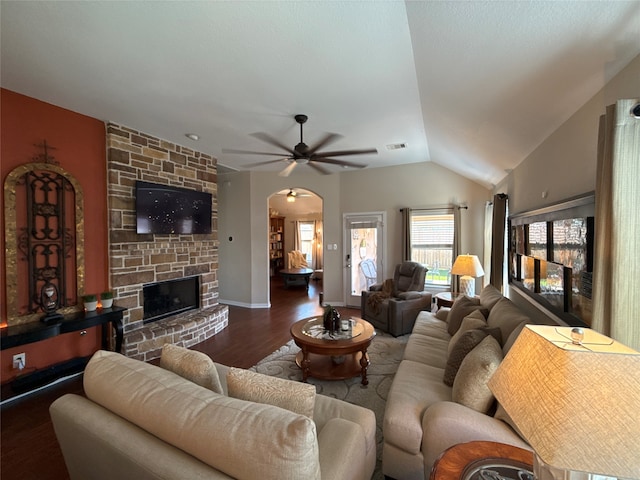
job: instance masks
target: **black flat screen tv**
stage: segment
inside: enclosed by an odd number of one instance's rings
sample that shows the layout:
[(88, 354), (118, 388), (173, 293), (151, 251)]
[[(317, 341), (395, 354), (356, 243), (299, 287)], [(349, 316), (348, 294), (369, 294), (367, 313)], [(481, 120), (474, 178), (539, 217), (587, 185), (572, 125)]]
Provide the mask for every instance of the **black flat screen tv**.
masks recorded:
[(211, 218), (212, 214), (212, 194), (172, 186), (136, 181), (136, 228), (138, 234), (210, 234), (212, 230)]

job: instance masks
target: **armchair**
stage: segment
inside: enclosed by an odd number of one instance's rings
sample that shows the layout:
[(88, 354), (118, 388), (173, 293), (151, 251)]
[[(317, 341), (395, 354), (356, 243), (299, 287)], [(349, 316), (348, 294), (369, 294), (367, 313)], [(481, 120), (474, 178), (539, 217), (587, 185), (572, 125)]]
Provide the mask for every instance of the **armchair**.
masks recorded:
[(431, 293), (424, 291), (424, 283), (427, 269), (416, 262), (404, 262), (395, 267), (394, 275), (392, 284), (388, 279), (384, 284), (375, 284), (369, 287), (369, 291), (362, 291), (361, 300), (361, 317), (369, 322), (375, 327), (390, 333), (394, 336), (404, 335), (412, 331), (417, 316), (419, 312), (430, 308), (432, 297)]

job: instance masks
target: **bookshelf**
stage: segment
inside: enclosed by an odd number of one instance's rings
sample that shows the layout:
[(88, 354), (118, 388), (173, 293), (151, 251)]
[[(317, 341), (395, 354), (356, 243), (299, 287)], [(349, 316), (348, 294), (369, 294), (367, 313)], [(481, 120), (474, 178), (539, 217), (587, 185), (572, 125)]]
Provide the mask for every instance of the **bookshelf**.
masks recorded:
[(270, 267), (270, 275), (273, 276), (277, 275), (279, 271), (285, 268), (284, 245), (284, 227), (285, 217), (275, 216), (270, 218), (269, 245)]

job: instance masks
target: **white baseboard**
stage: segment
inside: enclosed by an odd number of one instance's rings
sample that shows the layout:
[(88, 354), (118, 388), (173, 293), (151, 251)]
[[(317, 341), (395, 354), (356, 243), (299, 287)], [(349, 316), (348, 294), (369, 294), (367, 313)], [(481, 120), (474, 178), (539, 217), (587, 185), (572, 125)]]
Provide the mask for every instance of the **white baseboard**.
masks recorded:
[(271, 307), (270, 303), (262, 304), (256, 304), (241, 302), (239, 302), (231, 300), (227, 300), (220, 298), (218, 300), (219, 303), (228, 305), (254, 309), (261, 308), (269, 308)]

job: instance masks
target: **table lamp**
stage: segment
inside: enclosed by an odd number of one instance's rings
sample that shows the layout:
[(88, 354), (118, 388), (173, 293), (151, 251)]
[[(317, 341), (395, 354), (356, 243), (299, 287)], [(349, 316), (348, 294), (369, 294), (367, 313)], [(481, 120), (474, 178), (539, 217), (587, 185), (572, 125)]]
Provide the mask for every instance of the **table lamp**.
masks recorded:
[(475, 295), (475, 277), (480, 277), (484, 275), (483, 269), (477, 256), (468, 254), (466, 255), (458, 255), (452, 267), (451, 274), (456, 275), (461, 275), (460, 282), (460, 293), (472, 297)]
[(517, 428), (534, 450), (534, 475), (537, 480), (557, 479), (586, 480), (596, 476), (615, 477), (622, 479), (640, 478), (640, 353), (590, 329), (536, 325), (526, 325), (489, 383), (490, 388)]

